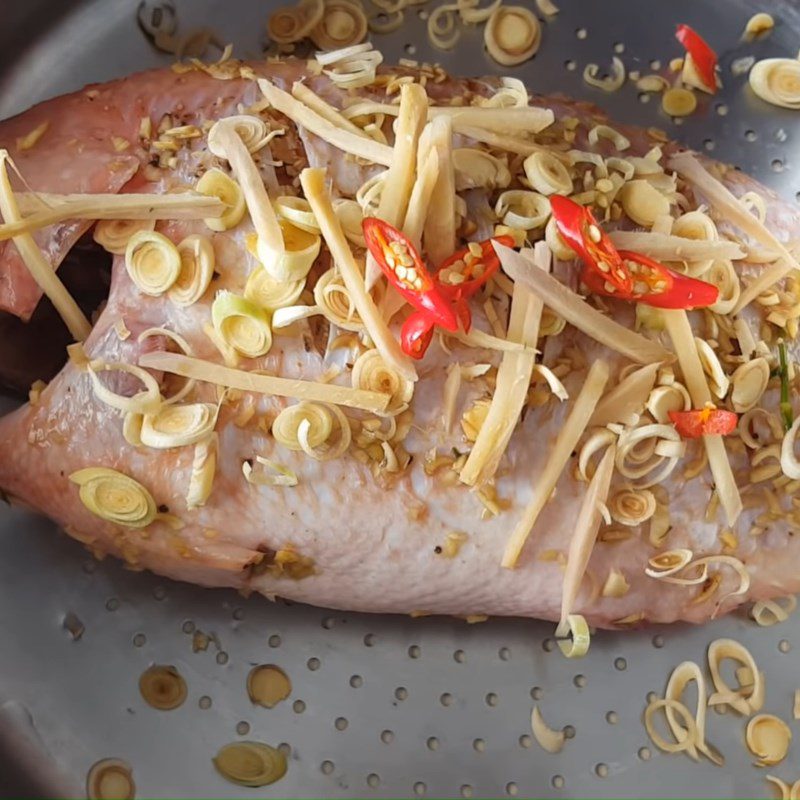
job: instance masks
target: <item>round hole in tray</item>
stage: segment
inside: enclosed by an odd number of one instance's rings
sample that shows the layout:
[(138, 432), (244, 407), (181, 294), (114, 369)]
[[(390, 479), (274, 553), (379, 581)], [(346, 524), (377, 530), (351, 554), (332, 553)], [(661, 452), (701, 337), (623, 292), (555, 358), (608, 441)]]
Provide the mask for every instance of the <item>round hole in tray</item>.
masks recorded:
[(640, 747), (637, 753), (638, 758), (643, 761), (647, 761), (651, 759), (652, 753), (648, 747)]
[(706, 138), (703, 142), (704, 148), (709, 152), (714, 150), (716, 146), (714, 139), (710, 138)]
[(565, 739), (572, 739), (575, 737), (576, 731), (575, 727), (572, 725), (567, 725), (562, 729)]
[(320, 769), (323, 774), (328, 775), (332, 774), (334, 770), (335, 766), (333, 762), (329, 760), (324, 760), (320, 765)]
[(274, 648), (280, 647), (282, 640), (280, 635), (274, 634), (269, 637), (268, 642), (269, 647)]
[(432, 751), (436, 751), (439, 746), (439, 740), (435, 737), (429, 737), (426, 742), (427, 748)]
[(311, 671), (317, 671), (320, 667), (321, 663), (319, 658), (313, 657), (308, 659), (307, 664), (307, 668)]
[(571, 59), (569, 59), (564, 62), (564, 66), (567, 71), (575, 71), (577, 68), (577, 62)]
[(755, 141), (758, 137), (756, 131), (752, 130), (753, 129), (749, 129), (744, 132), (744, 138), (749, 142)]
[(619, 716), (616, 711), (611, 710), (606, 713), (605, 717), (607, 724), (617, 724), (619, 720)]
[(363, 644), (367, 647), (373, 647), (376, 641), (376, 637), (374, 633), (367, 633), (363, 638)]
[(404, 45), (404, 50), (406, 54), (410, 55), (414, 55), (416, 52), (416, 47), (413, 43), (408, 43)]
[(625, 52), (625, 44), (622, 42), (617, 42), (613, 44), (613, 49), (616, 54), (621, 54)]
[(714, 106), (716, 113), (720, 116), (727, 116), (729, 111), (729, 107), (724, 103), (718, 103)]
[(601, 778), (607, 777), (609, 773), (609, 769), (607, 764), (601, 762), (595, 765), (594, 771), (597, 776)]
[(575, 34), (577, 39), (583, 40), (587, 39), (588, 35), (588, 30), (584, 27), (576, 29)]
[(397, 687), (394, 694), (397, 700), (403, 701), (407, 699), (408, 695), (408, 690), (404, 687)]
[(551, 781), (551, 786), (554, 788), (559, 789), (563, 788), (565, 784), (565, 780), (563, 776), (559, 775), (553, 775)]
[(529, 749), (532, 745), (533, 741), (532, 736), (528, 734), (524, 734), (519, 737), (518, 742), (520, 747), (525, 749)]
[(420, 658), (421, 654), (421, 648), (417, 645), (411, 645), (408, 649), (408, 656), (412, 659), (416, 659)]
[(380, 776), (376, 773), (370, 773), (367, 777), (366, 781), (368, 786), (371, 788), (376, 788), (380, 785), (381, 781)]
[(341, 731), (346, 730), (349, 724), (347, 719), (343, 717), (339, 717), (335, 719), (334, 724), (336, 730)]
[(385, 744), (390, 744), (394, 741), (395, 735), (392, 730), (386, 729), (381, 732), (380, 737), (381, 742)]
[(106, 601), (105, 606), (106, 610), (112, 612), (116, 611), (120, 607), (120, 602), (116, 597), (111, 597)]
[(220, 665), (224, 665), (228, 663), (229, 657), (228, 653), (224, 651), (221, 651), (216, 654), (216, 662)]
[(771, 161), (771, 168), (773, 172), (779, 173), (784, 170), (784, 164), (783, 160), (779, 158), (776, 158)]
[(242, 607), (237, 607), (232, 614), (232, 618), (236, 621), (242, 621), (245, 617), (245, 611)]
[(473, 797), (473, 788), (470, 784), (465, 784), (460, 787), (460, 792), (461, 796), (465, 798), (469, 798)]
[(287, 758), (291, 757), (292, 750), (291, 746), (285, 742), (281, 742), (277, 747), (278, 751)]
[(513, 797), (518, 795), (519, 791), (519, 787), (514, 781), (507, 783), (505, 788), (506, 794)]
[(582, 674), (577, 674), (579, 675), (574, 676), (573, 681), (574, 685), (578, 688), (583, 688), (587, 685), (587, 681), (586, 677)]
[(644, 104), (649, 103), (651, 99), (650, 93), (646, 92), (640, 92), (638, 96), (639, 101)]
[(423, 796), (426, 794), (427, 788), (426, 784), (422, 781), (418, 781), (414, 783), (413, 788), (414, 794), (417, 796)]
[(331, 616), (324, 617), (321, 622), (321, 626), (328, 631), (334, 627), (336, 622), (335, 617)]
[(249, 733), (251, 728), (249, 723), (246, 721), (239, 721), (236, 726), (236, 733), (241, 736), (245, 736)]
[(614, 667), (619, 671), (625, 671), (627, 668), (627, 660), (623, 657), (617, 657), (614, 662)]
[(511, 658), (511, 650), (507, 647), (501, 647), (498, 653), (500, 660), (505, 661), (509, 661)]
[(491, 707), (495, 707), (498, 705), (499, 699), (497, 694), (493, 692), (488, 692), (485, 698), (486, 704)]
[(362, 687), (364, 682), (362, 676), (356, 674), (350, 677), (349, 683), (352, 688), (358, 688)]
[(790, 652), (791, 648), (791, 643), (786, 639), (781, 639), (778, 645), (778, 650), (782, 653), (786, 654), (786, 653)]
[(458, 663), (464, 663), (466, 659), (466, 655), (464, 650), (458, 650), (454, 651), (453, 656), (454, 661)]
[(206, 695), (204, 695), (199, 698), (198, 703), (198, 707), (202, 710), (208, 710), (212, 705), (212, 698)]
[(167, 595), (167, 591), (165, 587), (158, 585), (153, 590), (153, 596), (155, 600), (159, 601), (163, 601)]
[(298, 714), (302, 714), (306, 709), (306, 705), (304, 701), (300, 699), (296, 699), (293, 704), (293, 711)]
[(147, 640), (145, 634), (140, 632), (134, 635), (132, 642), (135, 647), (143, 647)]
[(533, 686), (530, 691), (530, 696), (533, 700), (537, 700), (537, 701), (541, 699), (543, 695), (543, 690), (537, 686)]
[(185, 620), (182, 625), (181, 629), (184, 634), (190, 635), (194, 633), (196, 629), (195, 623), (191, 620)]
[(486, 745), (485, 740), (478, 738), (473, 741), (473, 749), (477, 752), (481, 752), (481, 753), (485, 751), (485, 747)]
[(555, 642), (552, 638), (546, 637), (542, 642), (542, 649), (546, 652), (552, 652), (555, 646)]
[(447, 707), (451, 706), (453, 702), (453, 695), (445, 691), (440, 697), (440, 702), (442, 706)]
[(664, 647), (665, 642), (664, 637), (660, 634), (656, 634), (652, 639), (652, 643), (653, 647), (659, 649)]

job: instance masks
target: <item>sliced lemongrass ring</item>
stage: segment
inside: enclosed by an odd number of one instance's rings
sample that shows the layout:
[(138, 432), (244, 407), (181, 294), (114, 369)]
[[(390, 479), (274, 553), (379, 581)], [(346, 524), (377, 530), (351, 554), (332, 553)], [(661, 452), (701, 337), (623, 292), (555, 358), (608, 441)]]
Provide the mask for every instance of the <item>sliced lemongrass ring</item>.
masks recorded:
[(257, 245), (257, 254), (259, 259), (268, 273), (278, 280), (297, 281), (305, 278), (319, 254), (321, 246), (321, 238), (318, 234), (314, 234), (296, 227), (285, 220), (279, 222), (283, 238), (284, 251), (280, 252), (275, 251), (267, 242), (259, 238)]
[[(235, 115), (223, 118), (227, 127), (231, 125), (251, 154), (262, 148), (268, 136), (268, 128), (265, 122), (259, 117), (252, 115)], [(215, 124), (208, 132), (208, 146), (210, 151), (219, 158), (227, 159), (224, 143), (219, 138), (222, 129)]]
[(245, 287), (244, 297), (259, 306), (269, 311), (287, 307), (294, 305), (300, 297), (306, 285), (305, 278), (297, 280), (278, 280), (273, 277), (263, 268), (258, 268), (250, 274)]
[(195, 186), (195, 191), (204, 195), (217, 197), (229, 208), (220, 218), (208, 218), (204, 220), (207, 227), (214, 231), (221, 232), (234, 228), (241, 222), (247, 209), (246, 202), (243, 191), (237, 182), (223, 171), (217, 168), (212, 168), (203, 175)]
[(556, 630), (557, 642), (560, 650), (566, 658), (581, 658), (587, 654), (590, 643), (590, 632), (585, 618), (578, 614), (568, 614), (564, 625), (560, 624)]
[(155, 229), (156, 220), (133, 220), (99, 220), (95, 226), (93, 234), (94, 241), (102, 246), (107, 252), (117, 255), (124, 255), (126, 251), (128, 242), (133, 234), (143, 231), (151, 231)]
[(624, 211), (634, 222), (648, 228), (652, 227), (657, 218), (670, 215), (670, 200), (655, 188), (646, 179), (636, 179), (625, 184), (620, 191), (619, 197)]
[(192, 305), (202, 297), (208, 288), (212, 279), (215, 267), (215, 252), (212, 242), (208, 237), (200, 235), (190, 235), (178, 244), (177, 248), (180, 258), (181, 265), (177, 279), (168, 291), (168, 298), (178, 306), (185, 307)]
[(413, 395), (414, 389), (414, 382), (405, 377), (389, 365), (385, 361), (377, 350), (371, 349), (362, 354), (356, 361), (352, 369), (352, 384), (354, 388), (382, 393), (390, 396), (390, 401), (384, 414), (393, 415), (400, 413), (406, 409)]
[(734, 410), (738, 413), (746, 412), (756, 406), (764, 393), (770, 379), (770, 366), (765, 357), (758, 357), (739, 366), (731, 377), (731, 383), (732, 389), (730, 398)]
[[(185, 338), (179, 334), (169, 329), (161, 327), (147, 328), (139, 334), (137, 341), (140, 342), (149, 337), (156, 336), (163, 336), (169, 339), (176, 344), (182, 353), (189, 356), (195, 356), (194, 350)], [(183, 385), (175, 394), (171, 395), (162, 401), (166, 404), (178, 402), (188, 395), (194, 387), (196, 383), (195, 379), (188, 378)]]
[(322, 309), (317, 306), (296, 305), (277, 309), (273, 313), (271, 322), (273, 330), (278, 330), (289, 327), (300, 321), (317, 315), (322, 314)]
[(367, 17), (360, 6), (349, 0), (327, 0), (325, 4), (325, 12), (321, 20), (310, 32), (310, 37), (316, 46), (321, 50), (335, 50), (357, 44), (363, 41), (367, 33), (368, 25)]
[(495, 213), (501, 218), (504, 225), (526, 231), (544, 227), (551, 214), (550, 202), (546, 196), (533, 191), (515, 190), (510, 190), (502, 193), (497, 200), (495, 207)]
[(269, 317), (264, 309), (244, 297), (225, 291), (218, 293), (212, 305), (212, 321), (216, 332), (227, 344), (246, 357), (254, 358), (267, 354), (272, 344), (272, 336)]
[(746, 743), (750, 752), (757, 757), (759, 766), (770, 766), (780, 763), (787, 755), (792, 738), (792, 734), (788, 725), (782, 719), (770, 714), (759, 714), (749, 720), (746, 730)]
[(363, 330), (364, 326), (356, 310), (355, 305), (341, 277), (336, 270), (332, 268), (319, 277), (314, 288), (314, 297), (316, 305), (320, 307), (324, 316), (332, 323), (345, 330), (356, 332)]
[(144, 415), (140, 435), (142, 444), (155, 449), (166, 449), (194, 444), (208, 437), (214, 429), (217, 417), (216, 406), (206, 403), (195, 403), (183, 405), (165, 405), (154, 414)]
[(661, 578), (675, 574), (685, 568), (691, 561), (693, 557), (693, 551), (686, 549), (676, 549), (667, 551), (652, 557), (648, 561), (649, 567), (645, 569), (645, 574), (651, 577), (657, 578)]
[(134, 800), (136, 789), (130, 765), (125, 761), (114, 758), (106, 758), (95, 763), (88, 772), (86, 784), (86, 795), (89, 800)]
[(216, 472), (218, 445), (218, 435), (214, 432), (206, 439), (197, 443), (195, 447), (189, 484), (186, 495), (186, 502), (188, 511), (204, 505), (212, 492)]
[(531, 726), (532, 732), (536, 740), (545, 751), (552, 754), (558, 753), (563, 749), (566, 739), (564, 731), (552, 729), (546, 724), (537, 705), (532, 709), (531, 722)]
[(170, 665), (152, 665), (141, 674), (139, 681), (139, 690), (144, 700), (152, 707), (159, 710), (172, 710), (182, 705), (186, 700), (188, 693), (186, 682), (175, 667)]
[(68, 479), (80, 487), (79, 496), (84, 506), (97, 517), (126, 527), (141, 528), (146, 527), (153, 522), (157, 514), (157, 508), (151, 493), (137, 481), (113, 469), (101, 467), (92, 467), (79, 470), (70, 475)]
[(304, 442), (307, 447), (314, 448), (319, 447), (326, 442), (333, 432), (333, 419), (330, 409), (327, 405), (305, 401), (301, 402), (283, 409), (273, 423), (272, 428), (273, 435), (277, 442), (291, 450), (302, 451), (304, 448), (300, 441), (299, 429), (302, 423), (307, 423), (304, 434)]
[[(162, 402), (159, 385), (155, 378), (146, 370), (138, 366), (124, 363), (94, 361), (87, 364), (87, 368), (92, 382), (95, 396), (105, 404), (125, 413), (152, 413), (158, 410)], [(144, 391), (140, 392), (133, 396), (128, 396), (115, 393), (100, 380), (98, 373), (103, 371), (116, 372), (125, 372), (138, 379), (145, 386)]]
[(258, 742), (245, 742), (230, 743), (221, 748), (213, 760), (216, 770), (227, 780), (238, 785), (255, 788), (272, 784), (284, 776), (287, 770), (286, 757), (278, 750), (268, 745)]
[(560, 160), (550, 153), (544, 152), (536, 152), (526, 158), (523, 165), (525, 174), (533, 189), (543, 195), (549, 196), (556, 193), (567, 195), (571, 194), (573, 189), (573, 182), (568, 170)]
[(662, 108), (665, 113), (673, 117), (681, 117), (690, 115), (696, 110), (697, 104), (697, 99), (695, 94), (691, 91), (687, 89), (679, 87), (673, 87), (666, 90), (662, 96)]
[(496, 62), (504, 66), (515, 66), (531, 58), (538, 50), (541, 40), (541, 26), (535, 14), (528, 8), (521, 6), (501, 6), (493, 10), (486, 23), (484, 31), (484, 43), (489, 54)]
[(143, 230), (133, 234), (129, 239), (126, 247), (125, 256), (126, 269), (131, 279), (140, 291), (151, 296), (159, 296), (168, 290), (177, 280), (181, 267), (181, 258), (177, 249), (170, 239), (163, 235), (154, 231)]
[(307, 200), (303, 198), (292, 196), (280, 196), (274, 202), (275, 208), (280, 217), (293, 225), (294, 227), (312, 234), (319, 235), (320, 229), (315, 216)]
[(752, 89), (760, 98), (772, 104), (792, 109), (800, 109), (800, 61), (788, 58), (769, 58), (756, 62), (749, 74), (749, 82)]
[[(309, 440), (309, 436), (312, 430), (312, 422), (308, 419), (303, 419), (297, 429), (297, 437), (303, 451), (312, 458), (321, 461), (331, 460), (340, 457), (348, 448), (351, 442), (352, 432), (347, 418), (339, 407), (335, 405), (330, 405), (326, 406), (338, 424), (338, 436), (336, 441), (331, 443), (330, 438), (321, 446), (312, 446)], [(388, 446), (387, 442), (382, 443)]]
[(123, 436), (127, 442), (133, 446), (139, 446), (142, 444), (141, 439), (141, 430), (144, 417), (142, 414), (127, 412), (123, 420), (123, 426), (122, 430)]
[(350, 243), (362, 248), (366, 248), (366, 243), (364, 237), (362, 227), (362, 222), (364, 215), (360, 204), (356, 200), (338, 199), (334, 201), (334, 211), (339, 222), (347, 239)]

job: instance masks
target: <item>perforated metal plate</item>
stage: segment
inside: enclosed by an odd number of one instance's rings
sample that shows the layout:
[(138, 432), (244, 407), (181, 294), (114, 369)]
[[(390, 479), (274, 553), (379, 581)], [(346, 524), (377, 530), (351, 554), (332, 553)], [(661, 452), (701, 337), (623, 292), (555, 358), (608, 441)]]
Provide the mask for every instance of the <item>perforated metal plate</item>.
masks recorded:
[[(570, 796), (769, 796), (762, 771), (752, 766), (743, 747), (743, 720), (711, 713), (708, 737), (729, 759), (724, 769), (658, 753), (647, 740), (641, 718), (649, 691), (662, 692), (666, 673), (684, 658), (702, 662), (707, 644), (715, 637), (732, 636), (748, 645), (767, 674), (766, 710), (790, 719), (792, 694), (797, 685), (800, 615), (780, 626), (762, 630), (738, 616), (696, 630), (684, 626), (596, 636), (585, 661), (565, 661), (550, 640), (552, 626), (528, 621), (496, 620), (473, 626), (449, 619), (411, 619), (342, 614), (165, 582), (109, 562), (96, 563), (48, 523), (22, 511), (0, 508), (0, 747), (38, 787), (38, 794), (80, 796), (87, 767), (104, 756), (119, 756), (132, 764), (139, 796), (224, 797)], [(740, 56), (797, 55), (800, 12), (795, 2), (684, 0), (660, 3), (637, 0), (561, 0), (562, 14), (545, 25), (543, 45), (535, 60), (516, 72), (535, 90), (562, 92), (598, 102), (623, 121), (660, 126), (688, 144), (735, 163), (792, 198), (798, 189), (798, 117), (760, 104), (729, 71), (731, 61)], [(0, 31), (0, 118), (47, 96), (168, 60), (149, 48), (134, 24), (137, 0), (31, 1), (13, 4), (11, 25)], [(608, 63), (617, 52), (630, 68), (647, 72), (679, 53), (671, 33), (677, 20), (697, 26), (720, 51), (725, 90), (678, 129), (630, 87), (610, 96), (584, 86), (580, 76), (586, 62)], [(238, 789), (218, 777), (209, 760), (221, 744), (249, 737), (292, 748), (288, 774), (278, 785), (260, 790)], [(244, 56), (258, 56), (269, 3), (258, 0), (184, 0), (176, 2), (183, 25), (210, 24)], [(473, 74), (499, 71), (481, 53), (479, 32), (470, 32), (451, 55), (430, 50), (422, 21), (413, 13), (403, 30), (379, 42), (389, 61), (402, 56), (441, 61), (454, 72)], [(189, 683), (189, 701), (175, 712), (157, 712), (144, 704), (136, 687), (139, 674), (152, 662), (175, 664)], [(292, 698), (271, 710), (251, 706), (245, 691), (246, 672), (256, 663), (277, 663), (291, 676)], [(529, 718), (534, 699), (552, 726), (568, 726), (569, 741), (560, 755), (547, 755), (531, 740)], [(765, 41), (747, 45), (738, 40), (750, 13), (772, 5), (779, 26)], [(193, 631), (215, 633), (221, 647), (193, 653)], [(790, 782), (798, 777), (796, 747), (774, 772)]]

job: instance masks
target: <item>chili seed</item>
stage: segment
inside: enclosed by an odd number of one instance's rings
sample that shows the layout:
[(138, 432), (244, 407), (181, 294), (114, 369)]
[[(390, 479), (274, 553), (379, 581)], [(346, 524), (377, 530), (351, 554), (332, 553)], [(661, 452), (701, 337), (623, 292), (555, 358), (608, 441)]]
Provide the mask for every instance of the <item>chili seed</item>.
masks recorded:
[(598, 267), (602, 272), (606, 273), (610, 272), (610, 267), (607, 263), (603, 261), (599, 261), (598, 263)]
[(406, 279), (408, 271), (406, 267), (402, 265), (398, 265), (395, 269), (395, 273), (400, 280)]
[(475, 242), (469, 242), (468, 247), (469, 251), (473, 256), (478, 257), (482, 256), (482, 251), (481, 245)]
[(406, 278), (410, 283), (414, 283), (417, 279), (417, 273), (414, 267), (406, 270)]

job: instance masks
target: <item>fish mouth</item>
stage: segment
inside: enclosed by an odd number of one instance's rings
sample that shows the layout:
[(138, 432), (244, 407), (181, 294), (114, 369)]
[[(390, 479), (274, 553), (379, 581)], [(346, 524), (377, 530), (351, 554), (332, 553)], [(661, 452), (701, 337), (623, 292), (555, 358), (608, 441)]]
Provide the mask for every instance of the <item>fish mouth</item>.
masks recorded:
[[(47, 297), (42, 297), (29, 320), (24, 321), (8, 312), (0, 311), (0, 394), (16, 399), (25, 399), (32, 383), (37, 380), (50, 381), (61, 369), (67, 361), (66, 348), (73, 340), (57, 311)], [(101, 308), (109, 295), (113, 256), (93, 241), (90, 231), (74, 245), (58, 269), (58, 276), (89, 320)]]

